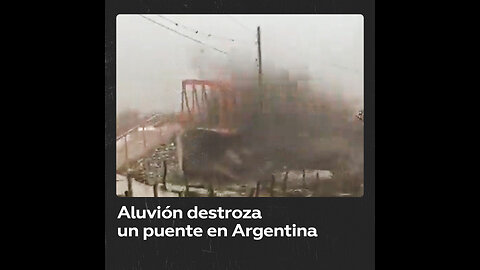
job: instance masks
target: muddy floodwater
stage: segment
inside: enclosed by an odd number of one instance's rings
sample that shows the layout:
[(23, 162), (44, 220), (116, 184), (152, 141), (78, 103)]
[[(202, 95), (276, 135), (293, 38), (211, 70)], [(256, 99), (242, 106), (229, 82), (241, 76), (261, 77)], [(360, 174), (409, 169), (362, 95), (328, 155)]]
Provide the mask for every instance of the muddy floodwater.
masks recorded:
[[(269, 160), (263, 161), (255, 160), (256, 166), (246, 168), (253, 168), (259, 172), (253, 173), (241, 171), (242, 165), (247, 166), (252, 166), (244, 161), (249, 158), (255, 153), (254, 149), (241, 148), (238, 150), (228, 147), (209, 156), (203, 153), (194, 153), (196, 158), (185, 161), (186, 151), (178, 148), (189, 148), (181, 145), (183, 132), (180, 127), (173, 125), (147, 129), (150, 147), (145, 147), (144, 142), (145, 137), (140, 134), (129, 136), (127, 140), (127, 147), (138, 154), (130, 159), (130, 163), (117, 164), (116, 190), (118, 196), (143, 197), (289, 197), (328, 197), (351, 196), (357, 197), (363, 195), (363, 179), (348, 177), (340, 171), (336, 174), (330, 170), (310, 168), (302, 169), (289, 169), (284, 166), (276, 166)], [(192, 167), (196, 164), (207, 167), (207, 171), (189, 170), (185, 166)], [(213, 144), (221, 144), (221, 139), (214, 137)], [(122, 156), (123, 144), (117, 150), (117, 155)], [(239, 167), (240, 171), (235, 170), (235, 165)], [(156, 134), (158, 138), (153, 138), (152, 134)]]

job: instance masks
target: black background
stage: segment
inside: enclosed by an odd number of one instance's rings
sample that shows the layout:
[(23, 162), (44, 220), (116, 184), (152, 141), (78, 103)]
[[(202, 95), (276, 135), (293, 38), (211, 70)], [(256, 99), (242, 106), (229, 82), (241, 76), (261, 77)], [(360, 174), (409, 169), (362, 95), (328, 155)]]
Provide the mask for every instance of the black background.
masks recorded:
[[(265, 1), (247, 4), (241, 1), (215, 1), (209, 5), (195, 1), (160, 1), (146, 0), (132, 1), (106, 0), (105, 11), (105, 263), (106, 269), (301, 269), (375, 269), (375, 263), (375, 12), (374, 1), (310, 1), (291, 3), (280, 1)], [(115, 194), (115, 81), (115, 52), (116, 14), (144, 14), (146, 13), (173, 14), (193, 13), (208, 14), (214, 13), (243, 14), (255, 13), (262, 14), (289, 14), (294, 13), (315, 14), (360, 14), (364, 15), (365, 111), (365, 195), (360, 198), (258, 198), (254, 199), (242, 198), (118, 198)], [(225, 226), (231, 228), (238, 221), (232, 220), (190, 220), (172, 221), (152, 220), (124, 221), (115, 219), (122, 205), (134, 205), (138, 208), (153, 208), (159, 205), (187, 210), (197, 205), (201, 208), (257, 208), (262, 211), (263, 220), (239, 221), (245, 226), (282, 226), (295, 223), (300, 226), (315, 226), (319, 234), (318, 238), (268, 238), (258, 241), (252, 239), (232, 238), (194, 238), (176, 239), (154, 238), (144, 241), (140, 238), (121, 239), (115, 235), (118, 226), (179, 226), (187, 224), (204, 228), (211, 226)]]

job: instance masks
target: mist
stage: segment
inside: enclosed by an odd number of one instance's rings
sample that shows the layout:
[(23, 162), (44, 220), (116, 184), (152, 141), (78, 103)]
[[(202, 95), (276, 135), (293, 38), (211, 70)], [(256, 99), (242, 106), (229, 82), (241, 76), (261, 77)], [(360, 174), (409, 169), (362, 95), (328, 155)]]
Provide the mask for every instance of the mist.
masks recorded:
[[(290, 190), (282, 189), (283, 196), (338, 196), (345, 194), (361, 196), (363, 188), (363, 113), (360, 119), (357, 113), (363, 109), (363, 17), (359, 15), (284, 16), (280, 15), (119, 15), (117, 19), (117, 132), (124, 141), (117, 139), (117, 172), (125, 174), (132, 170), (138, 171), (136, 181), (158, 183), (144, 176), (163, 166), (170, 176), (166, 181), (176, 185), (185, 184), (187, 195), (189, 185), (206, 185), (224, 190), (240, 187), (242, 196), (246, 196), (250, 187), (256, 185), (256, 196), (263, 192), (272, 178), (291, 175)], [(258, 52), (257, 26), (261, 29), (261, 59)], [(158, 118), (155, 124), (146, 123), (152, 113)], [(320, 181), (320, 172), (333, 181)], [(312, 174), (307, 187), (306, 171)], [(273, 183), (268, 196), (274, 196)]]
[[(181, 81), (187, 79), (225, 79), (222, 70), (234, 64), (245, 73), (251, 72), (253, 76), (257, 71), (256, 27), (261, 26), (262, 65), (266, 74), (270, 70), (285, 70), (291, 77), (302, 76), (308, 78), (303, 84), (314, 90), (321, 89), (343, 99), (348, 99), (358, 109), (363, 108), (363, 16), (359, 15), (164, 15), (169, 19), (198, 30), (198, 34), (179, 28), (182, 32), (209, 45), (202, 45), (161, 27), (138, 15), (118, 15), (117, 23), (117, 115), (128, 110), (137, 111), (141, 114), (160, 113), (174, 113), (180, 110)], [(156, 15), (146, 16), (172, 28), (172, 23)], [(210, 48), (215, 47), (227, 53), (226, 55)], [(211, 33), (214, 37), (204, 36)]]

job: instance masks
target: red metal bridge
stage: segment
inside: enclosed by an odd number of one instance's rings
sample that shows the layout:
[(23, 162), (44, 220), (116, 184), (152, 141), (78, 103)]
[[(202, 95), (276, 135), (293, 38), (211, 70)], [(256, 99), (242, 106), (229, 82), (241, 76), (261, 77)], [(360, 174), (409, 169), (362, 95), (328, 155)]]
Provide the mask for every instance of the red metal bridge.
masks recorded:
[(229, 83), (225, 82), (206, 80), (183, 80), (181, 92), (181, 105), (180, 112), (176, 113), (174, 117), (165, 119), (160, 115), (156, 114), (148, 118), (132, 128), (116, 137), (117, 151), (117, 170), (132, 161), (140, 158), (152, 149), (161, 144), (166, 144), (171, 138), (179, 133), (183, 130), (196, 125), (200, 125), (207, 126), (212, 129), (223, 130), (227, 130), (231, 125), (233, 111), (236, 101), (236, 97)]

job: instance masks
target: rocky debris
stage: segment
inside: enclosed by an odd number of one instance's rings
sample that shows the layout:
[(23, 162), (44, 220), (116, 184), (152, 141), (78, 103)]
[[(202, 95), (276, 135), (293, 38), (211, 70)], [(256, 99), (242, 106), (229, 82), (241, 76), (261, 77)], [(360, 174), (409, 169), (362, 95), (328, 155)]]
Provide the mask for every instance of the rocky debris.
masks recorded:
[[(160, 182), (163, 176), (163, 161), (166, 161), (168, 171), (174, 170), (178, 170), (178, 163), (176, 159), (176, 146), (174, 142), (167, 144), (162, 144), (154, 150), (152, 154), (148, 157), (142, 158), (138, 160), (135, 165), (128, 169), (127, 175), (135, 179), (136, 181), (150, 185)], [(168, 172), (167, 175), (168, 178)]]
[[(278, 162), (274, 162), (267, 158), (260, 158), (257, 149), (242, 147), (235, 147), (235, 138), (214, 134), (209, 131), (199, 131), (192, 133), (188, 133), (188, 143), (186, 157), (187, 161), (186, 165), (187, 173), (185, 174), (180, 170), (177, 158), (177, 146), (175, 142), (160, 145), (147, 157), (139, 160), (128, 172), (128, 176), (141, 183), (151, 186), (162, 181), (163, 171), (163, 160), (167, 165), (167, 190), (181, 197), (253, 197), (256, 193), (256, 183), (260, 182), (258, 197), (318, 197), (361, 196), (364, 187), (358, 187), (357, 183), (353, 182), (347, 185), (342, 174), (336, 171), (335, 175), (329, 170), (314, 169), (308, 168), (304, 170), (298, 169), (289, 169), (285, 166), (280, 166)], [(214, 148), (214, 152), (205, 149)], [(288, 170), (288, 177), (284, 176)], [(274, 180), (272, 185), (272, 175)]]

